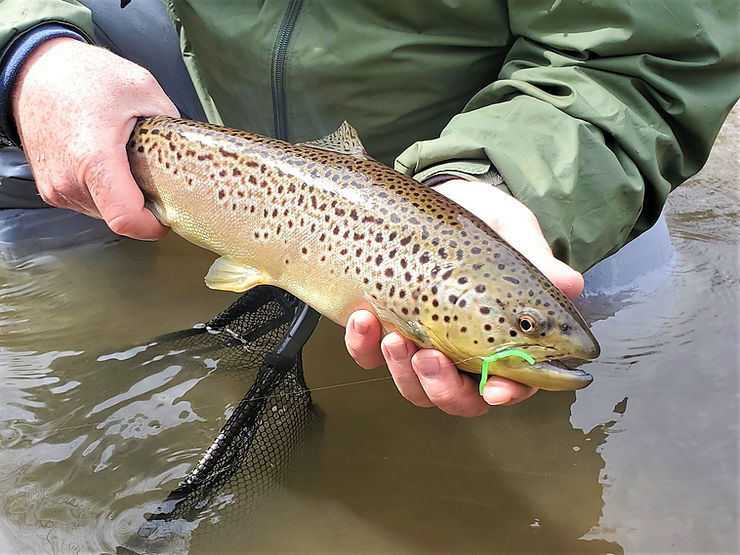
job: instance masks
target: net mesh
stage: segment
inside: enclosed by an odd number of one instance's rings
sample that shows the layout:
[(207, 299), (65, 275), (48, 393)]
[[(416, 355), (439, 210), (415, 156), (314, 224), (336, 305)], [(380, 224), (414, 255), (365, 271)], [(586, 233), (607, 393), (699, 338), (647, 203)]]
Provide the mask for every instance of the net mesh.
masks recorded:
[(316, 415), (303, 375), (301, 349), (316, 324), (319, 316), (304, 304), (282, 290), (267, 285), (250, 290), (206, 325), (168, 336), (163, 341), (192, 352), (200, 352), (220, 361), (219, 367), (238, 368), (249, 385), (247, 392), (196, 466), (137, 531), (118, 551), (124, 553), (145, 553), (193, 548), (193, 543), (207, 543), (209, 534), (202, 531), (216, 523), (245, 522), (263, 496), (282, 482)]

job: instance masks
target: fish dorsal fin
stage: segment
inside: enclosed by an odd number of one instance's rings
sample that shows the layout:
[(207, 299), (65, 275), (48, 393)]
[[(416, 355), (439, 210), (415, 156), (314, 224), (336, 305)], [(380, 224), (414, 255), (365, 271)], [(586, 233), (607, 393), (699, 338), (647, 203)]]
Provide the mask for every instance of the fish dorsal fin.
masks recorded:
[(370, 159), (360, 139), (356, 130), (345, 120), (336, 131), (322, 138), (310, 141), (299, 143), (301, 145), (328, 151), (351, 155), (360, 159)]

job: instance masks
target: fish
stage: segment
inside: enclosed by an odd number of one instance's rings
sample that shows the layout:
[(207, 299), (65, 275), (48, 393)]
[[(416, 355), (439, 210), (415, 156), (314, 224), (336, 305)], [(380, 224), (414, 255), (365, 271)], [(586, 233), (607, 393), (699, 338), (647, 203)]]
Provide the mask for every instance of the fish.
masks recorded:
[(220, 255), (204, 278), (210, 288), (239, 292), (267, 283), (288, 291), (343, 327), (352, 312), (362, 308), (375, 312), (385, 331), (396, 330), (420, 347), (437, 349), (449, 357), (460, 370), (480, 374), (485, 358), (514, 348), (532, 358), (534, 365), (514, 355), (492, 363), (487, 372), (547, 390), (575, 390), (589, 385), (593, 376), (568, 364), (594, 359), (600, 354), (599, 344), (570, 300), (524, 257), (479, 218), (431, 188), (374, 160), (367, 154), (355, 130), (345, 121), (334, 133), (317, 140), (297, 144), (211, 124), (158, 116), (139, 119), (126, 146), (132, 174), (145, 195), (146, 203), (159, 220), (187, 240)]

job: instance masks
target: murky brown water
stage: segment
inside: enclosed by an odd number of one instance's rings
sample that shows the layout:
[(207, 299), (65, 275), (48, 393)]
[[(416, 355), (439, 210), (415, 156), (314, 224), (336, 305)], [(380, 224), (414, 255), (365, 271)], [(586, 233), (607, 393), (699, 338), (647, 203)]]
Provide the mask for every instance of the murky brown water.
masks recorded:
[[(286, 485), (261, 501), (257, 513), (242, 521), (225, 518), (235, 500), (226, 497), (210, 514), (210, 523), (224, 517), (217, 534), (193, 535), (192, 551), (359, 551), (730, 552), (738, 552), (738, 373), (740, 369), (738, 307), (740, 201), (737, 182), (740, 110), (734, 111), (704, 172), (671, 196), (667, 218), (677, 255), (671, 263), (643, 280), (640, 288), (609, 299), (595, 298), (583, 303), (604, 352), (590, 367), (595, 383), (579, 393), (541, 393), (519, 406), (495, 410), (481, 419), (465, 420), (415, 408), (401, 399), (388, 379), (327, 388), (386, 375), (384, 371), (363, 372), (345, 355), (340, 328), (323, 321), (304, 352), (306, 377), (325, 420), (312, 434)], [(235, 299), (232, 295), (206, 290), (201, 279), (214, 257), (173, 237), (156, 244), (122, 242), (111, 246), (79, 249), (33, 261), (18, 270), (0, 270), (0, 541), (0, 552), (114, 552), (191, 468), (246, 391), (237, 371), (218, 371), (213, 361), (184, 362), (183, 352), (149, 354), (155, 337), (209, 319)]]

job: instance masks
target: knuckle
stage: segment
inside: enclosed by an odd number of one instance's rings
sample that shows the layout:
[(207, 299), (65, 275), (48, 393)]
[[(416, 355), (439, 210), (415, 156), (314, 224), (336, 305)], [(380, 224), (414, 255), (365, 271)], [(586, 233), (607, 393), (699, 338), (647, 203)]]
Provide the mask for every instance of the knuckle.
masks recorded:
[(65, 207), (64, 199), (59, 195), (57, 191), (53, 190), (47, 190), (39, 188), (39, 194), (41, 198), (46, 204), (60, 208)]
[(407, 390), (403, 388), (399, 388), (399, 391), (403, 398), (410, 402), (414, 405), (420, 408), (430, 408), (435, 406), (435, 403), (431, 400), (424, 394), (417, 391), (413, 389)]
[(460, 405), (460, 396), (458, 391), (449, 387), (444, 387), (439, 389), (428, 392), (431, 400), (439, 407), (446, 412), (451, 414), (454, 412), (456, 415), (462, 409)]
[(141, 88), (139, 87), (148, 88), (158, 84), (156, 78), (147, 70), (141, 66), (135, 65), (136, 69), (130, 72), (128, 79), (128, 85), (135, 88)]
[(133, 218), (126, 214), (120, 214), (122, 215), (117, 215), (107, 220), (106, 222), (111, 231), (119, 235), (130, 236), (136, 233), (136, 224)]
[(63, 208), (68, 206), (68, 202), (66, 197), (59, 189), (59, 184), (37, 181), (37, 188), (39, 195), (44, 202), (52, 206)]

